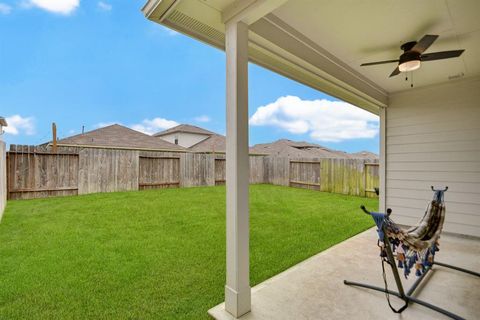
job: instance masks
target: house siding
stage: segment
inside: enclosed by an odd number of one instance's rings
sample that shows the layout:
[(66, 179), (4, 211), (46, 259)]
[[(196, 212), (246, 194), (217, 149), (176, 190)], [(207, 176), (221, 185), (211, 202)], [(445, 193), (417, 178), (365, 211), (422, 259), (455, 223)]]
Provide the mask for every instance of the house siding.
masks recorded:
[(175, 139), (178, 138), (178, 145), (182, 146), (183, 147), (188, 148), (208, 138), (209, 136), (210, 135), (192, 133), (182, 132), (175, 132), (173, 133), (157, 137), (171, 143), (175, 144)]
[(480, 77), (429, 87), (409, 90), (391, 95), (386, 113), (386, 208), (392, 208), (394, 220), (400, 224), (413, 225), (422, 217), (428, 202), (432, 197), (430, 186), (448, 186), (449, 190), (445, 194), (447, 213), (444, 227), (445, 231), (480, 237)]

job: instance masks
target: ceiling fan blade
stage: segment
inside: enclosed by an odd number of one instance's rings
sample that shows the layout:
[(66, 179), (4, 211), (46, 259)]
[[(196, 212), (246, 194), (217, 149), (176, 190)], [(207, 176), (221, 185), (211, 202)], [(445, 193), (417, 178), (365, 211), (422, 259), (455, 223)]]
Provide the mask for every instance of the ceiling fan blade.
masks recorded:
[(410, 50), (420, 53), (422, 53), (430, 47), (433, 43), (439, 36), (437, 35), (426, 35)]
[(401, 73), (400, 72), (398, 65), (397, 68), (391, 73), (389, 77), (392, 77), (397, 75)]
[(465, 50), (461, 49), (463, 50), (455, 50), (438, 52), (430, 53), (422, 55), (421, 56), (421, 61), (431, 61), (436, 60), (447, 59), (457, 57), (459, 57)]
[(393, 60), (379, 61), (378, 62), (364, 63), (359, 66), (367, 66), (383, 64), (398, 62), (400, 61), (397, 59)]

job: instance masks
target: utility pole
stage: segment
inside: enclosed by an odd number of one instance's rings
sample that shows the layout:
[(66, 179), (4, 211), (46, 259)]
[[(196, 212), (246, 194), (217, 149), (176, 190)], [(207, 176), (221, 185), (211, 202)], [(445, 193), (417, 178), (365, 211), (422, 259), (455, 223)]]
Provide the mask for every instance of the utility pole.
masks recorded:
[(53, 137), (52, 142), (52, 152), (55, 153), (57, 152), (57, 134), (56, 125), (54, 121), (52, 124), (52, 133)]

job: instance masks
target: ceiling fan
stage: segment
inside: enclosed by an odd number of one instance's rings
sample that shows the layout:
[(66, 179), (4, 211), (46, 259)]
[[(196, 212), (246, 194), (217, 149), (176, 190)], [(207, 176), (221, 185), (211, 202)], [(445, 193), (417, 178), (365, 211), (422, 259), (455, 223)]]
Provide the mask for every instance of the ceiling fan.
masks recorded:
[(361, 64), (361, 66), (367, 66), (397, 62), (398, 64), (397, 68), (390, 74), (390, 77), (396, 76), (402, 72), (405, 72), (417, 70), (421, 66), (421, 62), (438, 60), (458, 57), (466, 50), (456, 50), (436, 52), (423, 54), (423, 52), (427, 50), (439, 36), (437, 35), (425, 35), (419, 42), (413, 41), (405, 43), (400, 47), (404, 52), (398, 59), (374, 62)]

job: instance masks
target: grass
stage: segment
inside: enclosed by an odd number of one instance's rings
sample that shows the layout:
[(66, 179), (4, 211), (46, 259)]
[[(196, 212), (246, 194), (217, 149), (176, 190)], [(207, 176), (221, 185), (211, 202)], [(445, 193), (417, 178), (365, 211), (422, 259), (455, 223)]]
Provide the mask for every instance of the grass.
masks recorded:
[[(225, 270), (225, 187), (202, 187), (198, 188), (153, 190), (137, 192), (99, 194), (71, 197), (16, 201), (9, 202), (0, 227), (0, 319), (207, 319), (207, 309), (223, 301)], [(371, 220), (358, 212), (360, 203), (372, 208), (378, 207), (377, 200), (268, 185), (254, 185), (250, 191), (251, 231), (251, 286), (255, 285), (309, 257), (372, 226)]]

